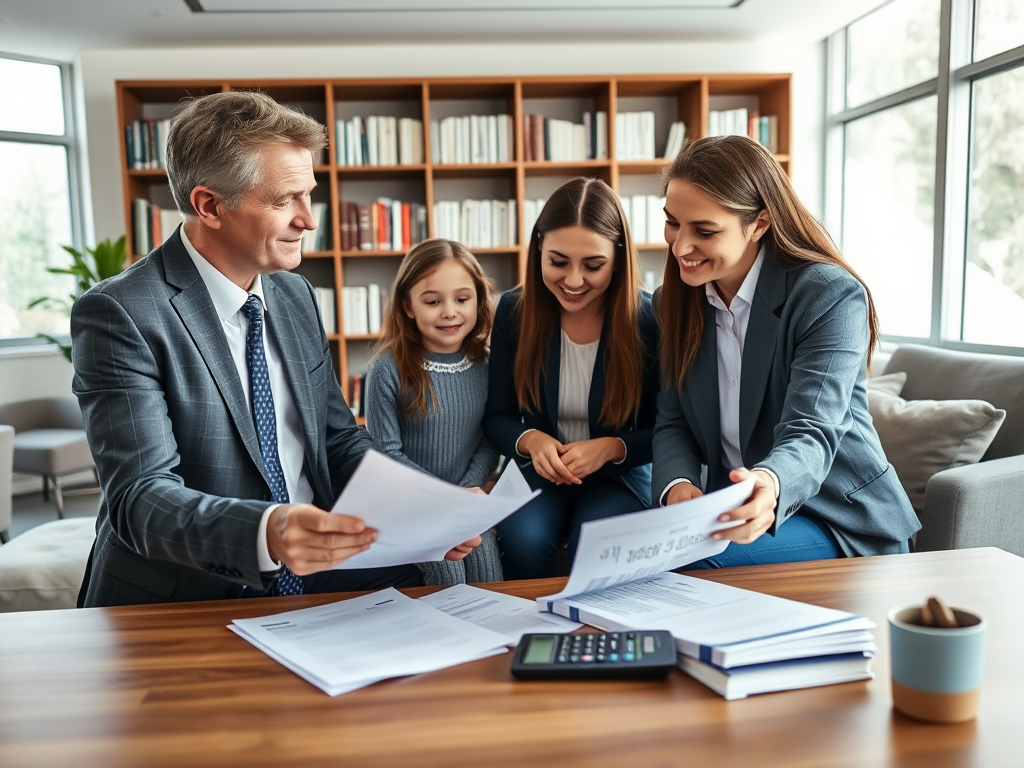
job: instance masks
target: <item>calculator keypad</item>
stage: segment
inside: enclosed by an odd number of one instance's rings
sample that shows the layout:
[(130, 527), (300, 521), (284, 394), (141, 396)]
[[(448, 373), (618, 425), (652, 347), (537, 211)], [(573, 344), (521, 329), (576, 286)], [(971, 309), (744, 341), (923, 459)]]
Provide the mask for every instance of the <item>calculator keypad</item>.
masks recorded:
[[(635, 662), (640, 656), (637, 652), (638, 639), (635, 632), (607, 632), (599, 633), (564, 635), (560, 637), (554, 661), (559, 664)], [(643, 653), (653, 653), (653, 638), (645, 637)]]

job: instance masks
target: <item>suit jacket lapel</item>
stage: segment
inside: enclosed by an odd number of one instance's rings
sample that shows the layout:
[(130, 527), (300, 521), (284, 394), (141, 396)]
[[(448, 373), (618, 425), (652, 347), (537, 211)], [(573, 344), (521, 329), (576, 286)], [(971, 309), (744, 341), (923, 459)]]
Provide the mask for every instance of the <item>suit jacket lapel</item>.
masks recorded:
[(705, 311), (703, 340), (693, 364), (684, 381), (683, 386), (693, 405), (695, 418), (705, 439), (709, 466), (709, 475), (713, 477), (721, 463), (721, 430), (719, 398), (716, 310), (705, 301)]
[(740, 391), (740, 450), (745, 462), (746, 451), (760, 411), (775, 355), (781, 321), (775, 311), (786, 301), (786, 272), (775, 267), (767, 257), (763, 261), (757, 284), (744, 343)]
[(177, 230), (165, 244), (163, 249), (165, 274), (167, 281), (181, 291), (171, 298), (171, 302), (215, 381), (235, 425), (251, 458), (265, 475), (263, 462), (252, 416), (217, 313), (205, 285), (180, 239)]
[[(308, 375), (310, 361), (301, 355), (307, 345), (303, 341), (301, 329), (296, 326), (293, 313), (288, 308), (289, 298), (280, 291), (270, 275), (264, 275), (262, 281), (268, 309), (266, 327), (280, 354), (289, 388), (301, 422), (305, 443), (305, 455), (310, 468), (311, 478), (318, 478), (322, 475), (320, 464), (322, 458), (317, 449), (320, 442), (314, 437), (317, 433), (315, 402)], [(330, 488), (325, 497), (330, 497)]]

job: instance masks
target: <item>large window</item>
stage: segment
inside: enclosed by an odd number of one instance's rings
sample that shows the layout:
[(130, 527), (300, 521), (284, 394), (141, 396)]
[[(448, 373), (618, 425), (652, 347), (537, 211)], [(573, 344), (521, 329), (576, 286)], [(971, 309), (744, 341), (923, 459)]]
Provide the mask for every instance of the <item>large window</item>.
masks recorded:
[(19, 60), (0, 56), (0, 247), (0, 344), (24, 343), (33, 340), (37, 332), (60, 336), (68, 333), (68, 317), (63, 312), (41, 306), (28, 310), (31, 301), (44, 296), (67, 297), (74, 289), (73, 278), (47, 273), (48, 266), (67, 266), (71, 260), (60, 246), (77, 244), (77, 189), (73, 173), (73, 140), (67, 65), (44, 62)]
[(828, 168), (829, 227), (840, 240), (845, 254), (873, 291), (884, 338), (894, 341), (914, 340), (949, 347), (1024, 354), (1024, 4), (1019, 0), (893, 0), (830, 37), (830, 154)]

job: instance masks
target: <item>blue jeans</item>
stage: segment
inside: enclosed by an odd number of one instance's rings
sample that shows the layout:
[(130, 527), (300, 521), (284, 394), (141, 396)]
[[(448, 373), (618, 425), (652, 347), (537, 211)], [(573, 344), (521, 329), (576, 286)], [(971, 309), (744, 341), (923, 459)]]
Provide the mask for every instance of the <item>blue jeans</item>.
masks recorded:
[(504, 577), (509, 580), (553, 577), (557, 574), (558, 549), (568, 532), (568, 557), (571, 564), (575, 554), (581, 527), (584, 522), (602, 519), (645, 509), (645, 505), (626, 487), (599, 471), (584, 479), (581, 485), (557, 485), (542, 479), (530, 465), (522, 469), (524, 477), (533, 489), (542, 489), (539, 496), (498, 524), (497, 531)]
[(829, 529), (814, 516), (795, 514), (781, 525), (774, 536), (765, 534), (750, 544), (739, 544), (732, 542), (721, 554), (684, 566), (678, 570), (700, 570), (752, 565), (770, 564), (839, 558), (843, 555)]

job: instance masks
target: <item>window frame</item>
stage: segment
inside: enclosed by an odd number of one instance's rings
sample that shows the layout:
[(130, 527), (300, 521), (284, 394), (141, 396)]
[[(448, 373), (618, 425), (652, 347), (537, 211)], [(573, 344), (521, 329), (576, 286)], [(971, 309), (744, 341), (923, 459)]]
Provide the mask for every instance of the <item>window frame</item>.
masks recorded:
[(984, 78), (1024, 66), (1024, 44), (972, 63), (978, 0), (940, 0), (939, 60), (938, 76), (849, 109), (846, 104), (849, 59), (849, 30), (862, 16), (826, 38), (826, 154), (825, 221), (838, 242), (843, 243), (843, 216), (845, 185), (845, 128), (848, 123), (934, 94), (937, 98), (937, 113), (932, 284), (930, 333), (927, 338), (884, 335), (884, 344), (917, 343), (956, 350), (1024, 357), (1024, 348), (962, 342), (962, 333), (969, 183), (974, 82)]
[[(82, 249), (85, 216), (80, 161), (76, 131), (77, 118), (71, 86), (72, 70), (70, 63), (12, 54), (0, 51), (0, 59), (55, 66), (60, 70), (62, 99), (64, 112), (64, 134), (56, 135), (0, 130), (0, 141), (36, 145), (50, 145), (63, 146), (66, 150), (72, 245), (78, 249)], [(0, 350), (16, 347), (39, 346), (53, 346), (33, 336), (19, 337), (0, 337)]]

